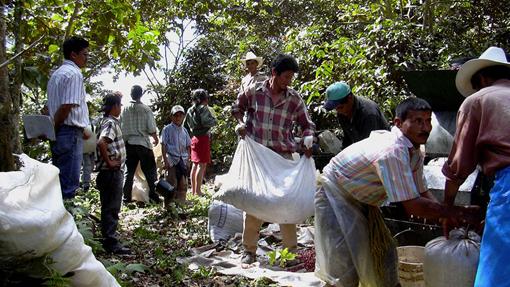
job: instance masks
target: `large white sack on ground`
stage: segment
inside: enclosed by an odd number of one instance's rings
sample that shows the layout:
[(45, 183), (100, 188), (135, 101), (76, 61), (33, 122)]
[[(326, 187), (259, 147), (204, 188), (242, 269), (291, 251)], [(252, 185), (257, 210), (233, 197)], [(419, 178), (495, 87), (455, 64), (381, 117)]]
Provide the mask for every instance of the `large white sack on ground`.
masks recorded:
[(301, 223), (314, 213), (314, 196), (316, 189), (316, 171), (313, 159), (302, 156), (298, 161), (288, 160), (273, 151), (246, 136), (245, 139), (239, 141), (229, 172), (216, 178), (221, 188), (213, 197), (230, 204), (262, 220), (275, 223)]
[(471, 230), (467, 235), (464, 229), (455, 229), (450, 232), (448, 241), (444, 236), (433, 239), (425, 245), (424, 272), (425, 286), (434, 287), (460, 287), (473, 286), (478, 265), (480, 249), (480, 236)]
[(228, 241), (229, 239), (237, 233), (241, 233), (243, 230), (243, 211), (229, 204), (216, 200), (214, 200), (209, 207), (208, 214), (208, 230), (212, 241), (215, 242), (222, 240)]
[(95, 257), (90, 247), (84, 244), (83, 238), (78, 231), (73, 218), (66, 210), (63, 205), (58, 175), (59, 171), (54, 165), (44, 164), (32, 159), (25, 155), (21, 155), (21, 160), (24, 165), (20, 171), (6, 172), (0, 173), (0, 247), (0, 261), (7, 263), (14, 259), (27, 259), (48, 255), (55, 262), (52, 266), (62, 275), (71, 272), (75, 273), (70, 278), (72, 286), (94, 287), (103, 286), (120, 286), (115, 279)]

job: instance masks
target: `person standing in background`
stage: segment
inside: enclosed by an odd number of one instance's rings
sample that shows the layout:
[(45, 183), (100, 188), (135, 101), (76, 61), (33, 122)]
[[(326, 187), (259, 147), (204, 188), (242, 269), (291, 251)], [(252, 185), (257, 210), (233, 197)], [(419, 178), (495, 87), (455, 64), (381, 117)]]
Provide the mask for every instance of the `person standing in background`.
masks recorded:
[(125, 202), (132, 202), (132, 196), (133, 181), (136, 170), (139, 163), (147, 181), (149, 189), (149, 196), (150, 200), (156, 203), (160, 203), (161, 201), (155, 191), (155, 183), (157, 179), (157, 169), (154, 155), (149, 137), (153, 137), (153, 145), (157, 145), (159, 141), (156, 124), (153, 113), (150, 108), (141, 102), (143, 91), (139, 85), (134, 85), (131, 90), (131, 96), (132, 100), (122, 113), (121, 120), (122, 133), (125, 141), (127, 155), (126, 164), (126, 173), (123, 191)]
[(122, 167), (126, 159), (126, 151), (119, 120), (118, 119), (121, 112), (121, 98), (113, 94), (108, 94), (104, 100), (102, 111), (104, 112), (104, 117), (100, 120), (97, 145), (98, 155), (97, 165), (99, 172), (96, 181), (96, 185), (100, 193), (101, 211), (101, 229), (103, 240), (102, 244), (106, 252), (117, 254), (131, 254), (130, 250), (119, 243), (116, 233), (119, 218), (119, 214), (122, 201), (122, 189), (124, 178)]
[(192, 167), (191, 174), (192, 194), (197, 195), (201, 195), (201, 185), (204, 177), (207, 164), (211, 162), (210, 129), (216, 125), (217, 123), (216, 119), (211, 112), (208, 106), (209, 99), (209, 95), (207, 91), (203, 89), (197, 89), (192, 91), (193, 106), (188, 109), (184, 124), (185, 128), (190, 132), (191, 137), (191, 155)]
[(241, 86), (239, 90), (239, 93), (248, 91), (249, 87), (256, 85), (257, 83), (260, 84), (269, 78), (258, 70), (263, 64), (263, 60), (261, 57), (257, 57), (253, 52), (248, 52), (245, 57), (242, 61), (243, 61), (245, 67), (248, 72), (243, 78), (241, 82)]
[(79, 188), (80, 180), (80, 172), (82, 163), (83, 147), (83, 139), (88, 137), (83, 132), (85, 127), (89, 126), (89, 114), (85, 98), (86, 97), (82, 74), (80, 69), (85, 67), (88, 59), (88, 52), (89, 42), (80, 37), (73, 36), (65, 41), (63, 45), (64, 62), (50, 77), (47, 88), (48, 98), (48, 108), (49, 114), (54, 123), (56, 140), (51, 142), (52, 162), (60, 171), (59, 176), (63, 199), (69, 199), (74, 198), (76, 190)]
[(354, 143), (369, 137), (370, 133), (375, 130), (389, 130), (389, 125), (386, 119), (376, 103), (371, 100), (353, 94), (349, 85), (343, 81), (332, 84), (327, 88), (326, 93), (327, 99), (323, 107), (328, 111), (336, 109), (338, 119), (343, 131), (343, 149)]
[(89, 124), (84, 130), (84, 135), (88, 138), (84, 140), (83, 147), (82, 175), (81, 180), (81, 188), (86, 192), (90, 189), (91, 174), (94, 168), (96, 156), (96, 148), (97, 138), (95, 134), (95, 129), (93, 117), (94, 110), (92, 100), (88, 94), (86, 97), (86, 99), (89, 112)]
[[(175, 189), (175, 200), (180, 203), (184, 203), (186, 199), (187, 185), (187, 175), (189, 159), (189, 156), (191, 152), (191, 140), (187, 130), (182, 125), (185, 115), (185, 111), (183, 107), (178, 105), (172, 107), (171, 114), (171, 123), (164, 127), (161, 135), (162, 151), (163, 160), (165, 165), (165, 169), (167, 172), (166, 179)], [(165, 200), (165, 206), (168, 204)]]

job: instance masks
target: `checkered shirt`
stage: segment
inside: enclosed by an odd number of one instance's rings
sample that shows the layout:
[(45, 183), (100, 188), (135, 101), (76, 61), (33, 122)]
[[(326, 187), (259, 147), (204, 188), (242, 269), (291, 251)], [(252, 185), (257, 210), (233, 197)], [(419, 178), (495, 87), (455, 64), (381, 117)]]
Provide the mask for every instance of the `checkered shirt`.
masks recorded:
[[(126, 151), (119, 120), (113, 117), (109, 116), (101, 119), (99, 123), (98, 140), (102, 137), (105, 137), (111, 140), (112, 142), (108, 144), (107, 148), (108, 156), (112, 159), (120, 159), (122, 167), (126, 159)], [(96, 166), (98, 169), (107, 170), (109, 169), (106, 163), (103, 159), (100, 152), (98, 146), (97, 151), (97, 157)]]
[(262, 85), (255, 87), (244, 93), (239, 93), (237, 100), (232, 108), (232, 113), (238, 118), (246, 113), (246, 134), (256, 141), (272, 149), (277, 152), (285, 153), (297, 151), (298, 147), (294, 139), (292, 132), (293, 124), (296, 123), (300, 126), (304, 136), (313, 135), (314, 133), (315, 125), (311, 120), (307, 112), (305, 104), (301, 97), (295, 90), (288, 88), (279, 102), (274, 104), (272, 101), (270, 92), (268, 88), (269, 81), (265, 81)]

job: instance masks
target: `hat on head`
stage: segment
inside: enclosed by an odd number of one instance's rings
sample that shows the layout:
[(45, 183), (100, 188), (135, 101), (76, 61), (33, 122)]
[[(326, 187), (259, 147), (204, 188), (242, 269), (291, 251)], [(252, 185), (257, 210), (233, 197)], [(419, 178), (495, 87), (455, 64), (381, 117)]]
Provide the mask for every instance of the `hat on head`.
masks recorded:
[(349, 85), (346, 83), (342, 81), (343, 82), (334, 82), (336, 83), (330, 85), (326, 90), (326, 100), (324, 104), (324, 108), (329, 111), (335, 109), (339, 104), (343, 103), (344, 99), (351, 93), (351, 89)]
[(173, 115), (179, 112), (181, 112), (185, 114), (185, 112), (184, 108), (180, 105), (176, 105), (172, 107), (171, 111), (171, 115)]
[(247, 61), (252, 60), (253, 60), (257, 61), (258, 65), (256, 66), (258, 67), (262, 66), (263, 62), (263, 58), (259, 57), (258, 57), (252, 52), (248, 52), (245, 57), (245, 58), (241, 60), (243, 61), (245, 65)]
[(477, 91), (472, 87), (471, 80), (472, 76), (482, 69), (487, 67), (500, 65), (504, 65), (510, 67), (510, 64), (507, 60), (505, 53), (502, 48), (496, 47), (489, 47), (479, 58), (468, 61), (461, 66), (457, 73), (455, 81), (457, 89), (465, 98)]

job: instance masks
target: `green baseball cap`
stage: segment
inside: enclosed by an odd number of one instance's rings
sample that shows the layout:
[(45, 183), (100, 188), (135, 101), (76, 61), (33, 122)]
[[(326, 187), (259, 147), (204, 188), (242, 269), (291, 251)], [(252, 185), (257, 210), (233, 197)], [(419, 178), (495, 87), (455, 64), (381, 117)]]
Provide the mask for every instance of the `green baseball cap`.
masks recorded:
[(348, 96), (351, 92), (351, 90), (350, 86), (346, 83), (342, 81), (340, 82), (336, 82), (332, 84), (327, 88), (326, 93), (326, 100), (323, 106), (327, 111), (334, 109), (340, 104), (343, 102), (344, 98)]

